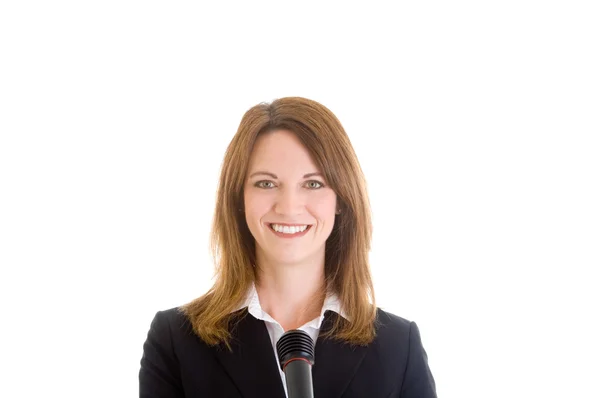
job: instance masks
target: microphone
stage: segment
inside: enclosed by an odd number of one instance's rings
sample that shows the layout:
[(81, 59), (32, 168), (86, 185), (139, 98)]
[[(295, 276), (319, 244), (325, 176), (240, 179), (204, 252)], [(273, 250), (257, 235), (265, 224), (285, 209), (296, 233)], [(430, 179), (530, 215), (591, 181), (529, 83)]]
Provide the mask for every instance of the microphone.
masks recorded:
[(286, 383), (288, 394), (288, 398), (314, 398), (312, 375), (312, 365), (314, 365), (314, 344), (312, 338), (304, 331), (295, 329), (285, 332), (276, 344), (277, 353), (280, 365), (285, 375)]

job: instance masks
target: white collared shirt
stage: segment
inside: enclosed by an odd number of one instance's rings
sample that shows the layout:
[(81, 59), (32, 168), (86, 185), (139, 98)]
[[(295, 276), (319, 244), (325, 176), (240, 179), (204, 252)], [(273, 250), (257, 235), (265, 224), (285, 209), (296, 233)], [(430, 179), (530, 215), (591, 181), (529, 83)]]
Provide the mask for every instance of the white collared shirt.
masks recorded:
[[(277, 366), (279, 370), (285, 392), (287, 397), (287, 389), (285, 375), (279, 364), (276, 346), (277, 342), (285, 332), (282, 326), (266, 312), (262, 308), (260, 304), (258, 294), (255, 286), (253, 283), (245, 300), (239, 309), (248, 307), (248, 312), (257, 319), (263, 321), (266, 327), (270, 337)], [(341, 309), (341, 305), (337, 296), (333, 294), (328, 294), (324, 301), (320, 316), (296, 329), (306, 331), (316, 344), (316, 342), (325, 312), (329, 310), (337, 313), (346, 318), (345, 314)]]

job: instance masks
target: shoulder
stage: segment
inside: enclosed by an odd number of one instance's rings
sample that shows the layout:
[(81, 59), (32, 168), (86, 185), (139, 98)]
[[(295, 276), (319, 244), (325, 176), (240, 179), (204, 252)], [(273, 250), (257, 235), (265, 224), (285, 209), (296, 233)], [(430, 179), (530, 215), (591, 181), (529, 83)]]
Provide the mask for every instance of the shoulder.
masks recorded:
[(150, 331), (160, 335), (166, 335), (170, 336), (177, 335), (188, 334), (193, 331), (193, 329), (188, 317), (180, 306), (168, 309), (158, 311), (154, 317), (151, 324)]
[(420, 333), (416, 323), (378, 308), (376, 324), (377, 333), (375, 341), (381, 362), (398, 369), (401, 381), (401, 396), (406, 397), (433, 398), (437, 397), (435, 382), (428, 364), (428, 356), (422, 343)]
[(396, 328), (406, 328), (410, 327), (411, 321), (387, 311), (385, 311), (378, 307), (377, 310), (377, 315), (376, 322), (381, 326)]
[(405, 355), (409, 352), (411, 347), (419, 347), (422, 345), (419, 330), (415, 322), (404, 318), (390, 312), (378, 308), (375, 322), (376, 332), (375, 342), (383, 348), (397, 354), (401, 353)]
[(378, 335), (382, 333), (387, 336), (387, 335), (392, 334), (396, 336), (396, 337), (409, 334), (412, 326), (415, 323), (411, 321), (390, 312), (385, 311), (378, 307), (377, 312), (375, 323), (376, 330)]
[(158, 311), (155, 316), (154, 320), (158, 320), (160, 322), (169, 323), (169, 324), (182, 326), (187, 324), (190, 325), (189, 320), (185, 313), (181, 307), (174, 307), (172, 308)]
[(158, 349), (163, 353), (177, 360), (184, 360), (189, 359), (190, 352), (200, 356), (209, 352), (211, 347), (199, 338), (194, 331), (194, 327), (185, 312), (181, 307), (175, 307), (169, 309), (157, 311), (152, 321), (145, 346), (149, 349)]
[(150, 396), (150, 391), (154, 397), (158, 392), (163, 396), (182, 396), (183, 387), (181, 381), (179, 358), (177, 354), (177, 342), (182, 339), (180, 334), (186, 329), (185, 315), (176, 308), (163, 311), (158, 311), (153, 318), (144, 344), (139, 375), (140, 387), (140, 396)]
[(152, 319), (148, 335), (147, 343), (151, 343), (157, 346), (162, 346), (165, 352), (174, 352), (183, 343), (196, 341), (191, 322), (183, 310), (179, 307), (175, 307), (169, 309), (157, 311)]

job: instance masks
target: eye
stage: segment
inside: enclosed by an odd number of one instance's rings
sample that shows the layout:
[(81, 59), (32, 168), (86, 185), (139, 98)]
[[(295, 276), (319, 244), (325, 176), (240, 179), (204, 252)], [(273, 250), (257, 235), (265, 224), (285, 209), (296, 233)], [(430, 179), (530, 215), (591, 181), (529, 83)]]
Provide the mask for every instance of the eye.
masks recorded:
[(309, 181), (306, 184), (309, 189), (319, 189), (325, 186), (324, 185), (324, 184), (319, 181), (313, 180)]
[(256, 187), (266, 189), (270, 189), (275, 187), (275, 184), (271, 181), (266, 180), (262, 180), (257, 182), (253, 185)]

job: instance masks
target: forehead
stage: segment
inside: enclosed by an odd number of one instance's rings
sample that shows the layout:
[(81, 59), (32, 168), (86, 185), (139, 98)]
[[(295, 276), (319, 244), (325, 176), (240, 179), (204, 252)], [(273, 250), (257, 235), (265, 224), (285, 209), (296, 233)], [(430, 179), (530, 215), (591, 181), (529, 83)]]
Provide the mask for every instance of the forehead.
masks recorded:
[(278, 170), (281, 172), (290, 171), (290, 172), (297, 171), (304, 173), (318, 171), (317, 167), (312, 158), (309, 151), (294, 133), (286, 130), (275, 130), (260, 135), (254, 145), (250, 158), (249, 171), (267, 171), (274, 172)]

